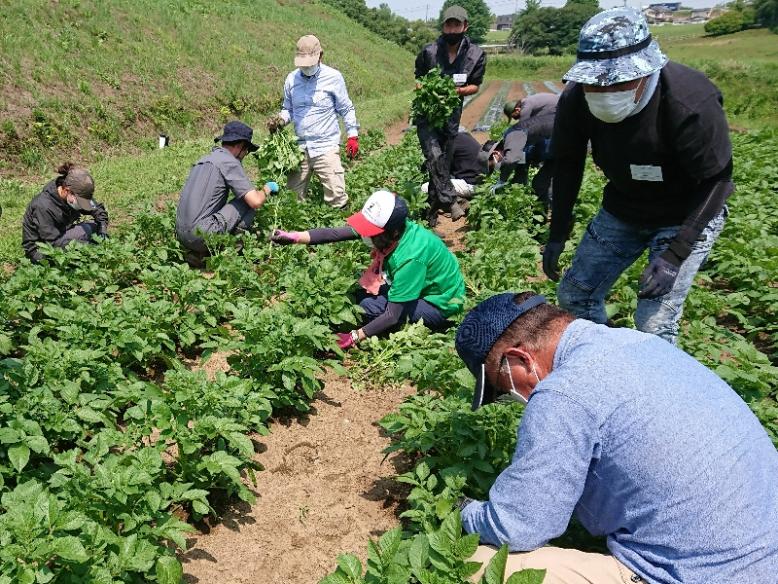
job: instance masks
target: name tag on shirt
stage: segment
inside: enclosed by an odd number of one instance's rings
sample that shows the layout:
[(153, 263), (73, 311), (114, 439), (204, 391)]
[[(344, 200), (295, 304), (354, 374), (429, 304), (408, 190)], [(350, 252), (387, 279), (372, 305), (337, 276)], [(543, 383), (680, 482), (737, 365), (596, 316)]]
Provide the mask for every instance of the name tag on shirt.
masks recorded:
[(456, 74), (452, 75), (455, 85), (459, 86), (461, 85), (465, 85), (467, 81), (467, 74)]
[(643, 165), (638, 165), (630, 164), (631, 176), (633, 180), (641, 181), (663, 182), (662, 170), (661, 166)]

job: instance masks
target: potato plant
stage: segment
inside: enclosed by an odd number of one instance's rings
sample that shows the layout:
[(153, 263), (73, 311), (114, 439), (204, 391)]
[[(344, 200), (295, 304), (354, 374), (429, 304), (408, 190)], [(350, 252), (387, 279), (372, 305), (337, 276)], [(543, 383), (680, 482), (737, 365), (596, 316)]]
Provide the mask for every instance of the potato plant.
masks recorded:
[[(361, 318), (352, 298), (359, 272), (369, 262), (369, 250), (357, 242), (318, 247), (273, 246), (266, 240), (270, 230), (342, 225), (346, 215), (323, 205), (298, 202), (293, 193), (283, 192), (261, 209), (254, 232), (242, 235), (240, 254), (231, 236), (216, 242), (205, 272), (190, 270), (173, 235), (173, 209), (143, 212), (103, 245), (48, 250), (46, 263), (36, 266), (22, 260), (0, 280), (0, 583), (180, 583), (183, 570), (175, 554), (203, 516), (218, 515), (219, 502), (233, 495), (250, 502), (262, 477), (251, 437), (268, 433), (267, 420), (279, 410), (305, 412), (320, 389), (325, 366), (344, 374), (332, 332), (351, 329)], [(491, 406), (470, 413), (468, 402), (473, 380), (453, 351), (453, 330), (441, 335), (415, 325), (384, 339), (372, 339), (350, 354), (352, 378), (363, 385), (412, 382), (420, 391), (381, 423), (395, 438), (390, 450), (402, 451), (417, 461), (415, 468), (397, 479), (412, 486), (403, 531), (396, 530), (369, 544), (367, 572), (352, 556), (341, 556), (327, 584), (374, 582), (422, 583), (462, 581), (473, 567), (467, 562), (474, 538), (463, 535), (454, 503), (461, 494), (482, 498), (511, 455), (522, 407)], [(774, 208), (776, 165), (750, 161), (778, 159), (778, 137), (770, 132), (735, 136), (737, 181), (743, 188), (732, 198), (729, 222), (687, 302), (680, 346), (718, 372), (744, 397), (778, 444), (776, 365), (775, 216), (763, 210)], [(525, 187), (515, 187), (493, 198), (484, 184), (472, 206), (465, 251), (459, 253), (468, 288), (467, 308), (486, 296), (499, 291), (531, 289), (554, 297), (554, 285), (538, 276), (539, 247), (545, 236), (542, 213)], [(421, 155), (415, 136), (409, 135), (400, 146), (380, 150), (353, 164), (346, 181), (354, 209), (376, 188), (389, 188), (408, 198), (414, 218), (423, 210)], [(634, 286), (641, 262), (615, 286), (608, 309), (616, 321), (627, 326), (636, 301)], [(590, 171), (585, 180), (573, 237), (576, 242), (599, 203), (601, 177)], [(200, 368), (214, 352), (226, 352), (230, 370), (208, 377)], [(488, 584), (502, 582), (501, 560), (496, 557), (485, 578)], [(539, 582), (542, 574), (526, 574), (509, 582)], [(569, 261), (575, 244), (569, 244), (562, 261)]]

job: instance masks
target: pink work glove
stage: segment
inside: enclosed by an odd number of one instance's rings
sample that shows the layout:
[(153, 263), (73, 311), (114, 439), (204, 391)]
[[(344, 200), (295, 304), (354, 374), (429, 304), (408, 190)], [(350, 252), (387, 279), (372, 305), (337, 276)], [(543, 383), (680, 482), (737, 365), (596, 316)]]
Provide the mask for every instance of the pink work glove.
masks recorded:
[(270, 238), (271, 242), (281, 245), (286, 245), (299, 243), (301, 235), (301, 232), (288, 232), (281, 230), (276, 229), (273, 233)]
[(354, 340), (351, 333), (337, 333), (337, 343), (340, 349), (347, 350), (354, 346), (355, 344)]

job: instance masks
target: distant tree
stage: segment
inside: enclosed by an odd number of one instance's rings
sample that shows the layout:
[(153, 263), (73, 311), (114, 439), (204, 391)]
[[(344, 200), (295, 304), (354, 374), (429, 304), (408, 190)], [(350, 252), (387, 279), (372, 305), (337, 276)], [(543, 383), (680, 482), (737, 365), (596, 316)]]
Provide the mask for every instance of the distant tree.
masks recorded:
[(727, 5), (730, 10), (738, 12), (743, 16), (743, 29), (753, 27), (756, 23), (756, 11), (753, 5), (750, 1), (742, 0), (735, 0)]
[(720, 16), (706, 22), (704, 28), (705, 32), (713, 36), (718, 36), (735, 33), (744, 29), (744, 17), (742, 13), (735, 10), (730, 10)]
[(757, 23), (768, 28), (778, 34), (778, 0), (754, 0), (753, 5), (755, 10)]
[(458, 5), (464, 8), (468, 14), (468, 24), (469, 26), (467, 34), (475, 43), (482, 43), (486, 40), (486, 35), (490, 27), (493, 17), (487, 5), (484, 0), (445, 0), (440, 12), (438, 20), (439, 27), (442, 27), (442, 18), (443, 14), (447, 8), (453, 5)]
[(393, 13), (388, 5), (383, 3), (377, 8), (368, 8), (364, 0), (324, 0), (324, 2), (336, 8), (372, 32), (413, 52), (417, 51), (426, 44), (433, 41), (439, 33), (422, 21), (410, 21)]
[(517, 17), (509, 40), (524, 52), (535, 54), (559, 54), (570, 53), (575, 51), (580, 30), (584, 23), (600, 10), (592, 3), (568, 2), (563, 8), (541, 7), (530, 12), (524, 11)]
[(541, 7), (541, 0), (526, 0), (526, 6), (523, 12), (525, 14), (533, 12)]
[(599, 0), (567, 0), (566, 5), (567, 6), (571, 4), (578, 4), (587, 6), (591, 6), (595, 8), (599, 8)]

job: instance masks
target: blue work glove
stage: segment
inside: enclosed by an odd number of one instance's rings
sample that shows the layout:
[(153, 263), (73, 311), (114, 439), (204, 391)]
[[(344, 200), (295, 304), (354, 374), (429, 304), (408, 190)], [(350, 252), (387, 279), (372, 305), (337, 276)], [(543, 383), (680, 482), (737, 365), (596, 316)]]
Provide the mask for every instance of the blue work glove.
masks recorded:
[(565, 242), (548, 242), (543, 252), (543, 270), (548, 278), (555, 282), (559, 280), (558, 264), (560, 256), (564, 249)]
[(501, 190), (509, 183), (501, 181), (499, 181), (493, 185), (490, 189), (490, 191), (489, 191), (491, 195), (494, 195), (499, 191)]
[(670, 262), (660, 255), (650, 262), (644, 271), (639, 281), (639, 287), (638, 298), (655, 298), (667, 294), (672, 288), (679, 272), (679, 267)]
[(279, 191), (279, 186), (277, 182), (273, 181), (269, 181), (265, 183), (265, 185), (269, 190), (271, 194), (276, 193)]

